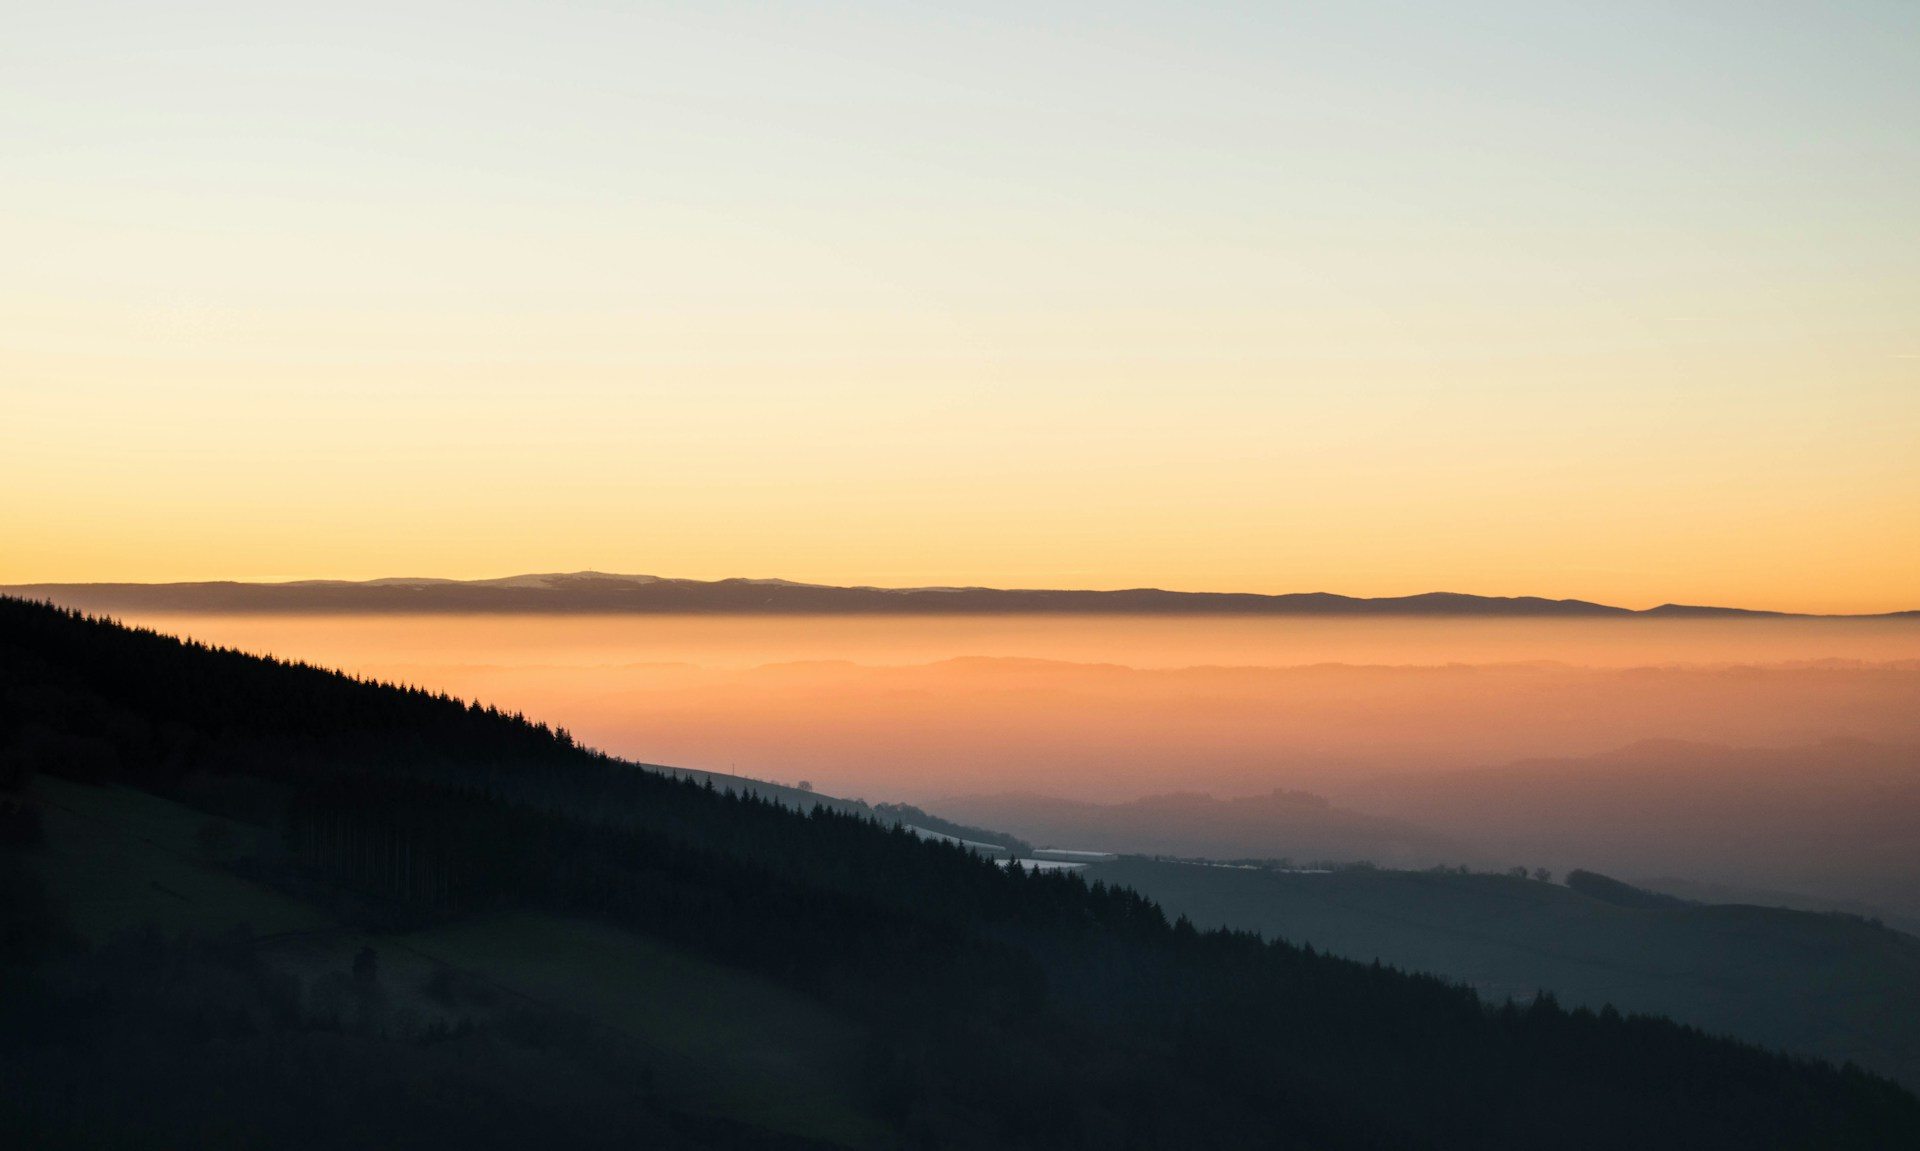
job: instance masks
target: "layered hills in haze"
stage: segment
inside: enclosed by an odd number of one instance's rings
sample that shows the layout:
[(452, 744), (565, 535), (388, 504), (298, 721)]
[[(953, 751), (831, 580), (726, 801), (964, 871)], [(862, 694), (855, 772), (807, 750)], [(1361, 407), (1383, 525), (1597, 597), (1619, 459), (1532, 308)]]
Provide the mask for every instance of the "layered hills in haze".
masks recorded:
[(1334, 789), (1340, 802), (1385, 817), (1403, 819), (1509, 859), (1531, 860), (1558, 868), (1584, 866), (1636, 877), (1671, 875), (1730, 886), (1776, 889), (1866, 903), (1920, 922), (1920, 833), (1920, 747), (1837, 738), (1814, 744), (1769, 748), (1738, 748), (1672, 740), (1644, 741), (1596, 756), (1529, 759), (1483, 769), (1360, 779)]

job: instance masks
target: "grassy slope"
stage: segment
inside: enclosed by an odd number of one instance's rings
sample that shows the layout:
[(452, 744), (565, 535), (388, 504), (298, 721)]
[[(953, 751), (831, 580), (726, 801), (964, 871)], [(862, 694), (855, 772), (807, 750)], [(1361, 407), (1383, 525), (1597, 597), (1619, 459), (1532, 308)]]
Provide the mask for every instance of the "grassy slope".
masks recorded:
[(1382, 870), (1298, 875), (1127, 859), (1089, 868), (1088, 877), (1129, 885), (1202, 926), (1231, 925), (1310, 944), (1330, 953), (1446, 975), (1476, 985), (1488, 998), (1526, 997), (1545, 987), (1565, 1003), (1653, 1012), (1790, 1051), (1859, 1063), (1912, 1084), (1920, 1083), (1920, 939), (1848, 917), (1743, 906), (1638, 909), (1614, 906), (1554, 884), (1500, 877)]
[(857, 1028), (804, 997), (747, 973), (729, 969), (601, 923), (529, 913), (455, 921), (406, 936), (404, 943), (412, 951), (488, 979), (517, 995), (614, 1028), (644, 1044), (655, 1056), (656, 1080), (671, 1101), (690, 1109), (729, 1116), (760, 1126), (863, 1147), (880, 1141), (884, 1130), (857, 1107), (863, 1036)]
[(225, 824), (234, 843), (249, 844), (270, 830), (212, 816), (142, 791), (40, 777), (29, 792), (46, 826), (47, 843), (33, 853), (35, 867), (79, 934), (94, 941), (149, 922), (166, 931), (214, 935), (245, 924), (276, 965), (310, 981), (347, 970), (360, 947), (374, 947), (393, 1012), (417, 1023), (487, 1012), (470, 1003), (454, 1010), (421, 992), (437, 967), (447, 966), (469, 984), (497, 992), (488, 1002), (547, 1011), (612, 1029), (647, 1053), (661, 1094), (677, 1108), (738, 1119), (763, 1128), (860, 1147), (878, 1143), (884, 1130), (857, 1105), (863, 1037), (857, 1029), (793, 991), (607, 925), (526, 912), (456, 921), (397, 936), (367, 934), (344, 925), (329, 911), (231, 872), (198, 841), (208, 823)]
[(34, 779), (30, 791), (47, 829), (47, 844), (37, 852), (38, 872), (80, 936), (96, 941), (122, 928), (151, 922), (170, 934), (188, 930), (208, 935), (245, 923), (259, 937), (333, 929), (340, 925), (327, 912), (219, 868), (198, 845), (197, 832), (211, 822), (226, 826), (235, 843), (245, 843), (266, 831), (248, 825), (222, 820), (144, 792), (121, 786), (95, 787), (49, 776)]

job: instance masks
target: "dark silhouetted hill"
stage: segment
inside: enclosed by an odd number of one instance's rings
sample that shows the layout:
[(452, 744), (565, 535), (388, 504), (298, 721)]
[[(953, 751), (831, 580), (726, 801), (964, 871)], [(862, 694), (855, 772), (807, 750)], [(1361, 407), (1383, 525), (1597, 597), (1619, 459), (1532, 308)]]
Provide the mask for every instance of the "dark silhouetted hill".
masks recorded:
[(1645, 909), (1668, 909), (1690, 906), (1688, 901), (1672, 895), (1637, 887), (1598, 873), (1581, 869), (1574, 869), (1565, 877), (1565, 884), (1568, 888), (1592, 899), (1622, 907)]

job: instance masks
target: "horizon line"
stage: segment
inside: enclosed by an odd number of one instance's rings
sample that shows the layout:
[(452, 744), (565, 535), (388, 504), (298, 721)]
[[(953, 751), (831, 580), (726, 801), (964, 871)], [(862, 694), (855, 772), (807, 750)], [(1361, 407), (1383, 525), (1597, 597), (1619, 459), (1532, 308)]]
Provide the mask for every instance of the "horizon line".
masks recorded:
[[(734, 576), (708, 580), (583, 569), (565, 572), (524, 572), (494, 577), (385, 576), (366, 579), (307, 578), (274, 580), (40, 581), (0, 585), (0, 593), (31, 598), (37, 594), (69, 595), (91, 600), (147, 600), (146, 607), (238, 614), (365, 611), (371, 614), (396, 614), (410, 609), (432, 613), (527, 614), (721, 614), (729, 610), (745, 614), (1047, 614), (1343, 614), (1342, 608), (1375, 615), (1689, 617), (1881, 620), (1920, 617), (1920, 608), (1871, 612), (1812, 612), (1668, 601), (1641, 609), (1574, 597), (1487, 594), (1439, 590), (1391, 595), (1359, 596), (1321, 590), (1282, 592), (1189, 590), (1140, 585), (1113, 587), (999, 587), (977, 584), (830, 584), (771, 577)], [(834, 597), (830, 602), (713, 604), (616, 602), (595, 605), (563, 602), (560, 596), (648, 589), (737, 591), (746, 588)], [(220, 591), (293, 601), (303, 593), (455, 593), (463, 590), (509, 598), (515, 601), (402, 604), (389, 602), (280, 604), (221, 602)], [(978, 602), (1043, 596), (1068, 603)], [(912, 605), (854, 597), (913, 597)], [(1127, 597), (1148, 597), (1154, 602), (1129, 604), (1114, 602)], [(198, 602), (164, 605), (154, 601), (181, 598)]]

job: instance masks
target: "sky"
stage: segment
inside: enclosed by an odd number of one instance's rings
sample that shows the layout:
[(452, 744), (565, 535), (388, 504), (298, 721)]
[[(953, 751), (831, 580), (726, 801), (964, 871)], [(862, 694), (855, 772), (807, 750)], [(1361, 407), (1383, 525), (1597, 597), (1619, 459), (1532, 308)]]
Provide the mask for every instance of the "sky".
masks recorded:
[(1577, 596), (1638, 607), (1672, 600), (1843, 613), (1920, 607), (1920, 7), (1909, 3), (1052, 4), (0, 3), (0, 582), (489, 575), (579, 569), (828, 582)]

